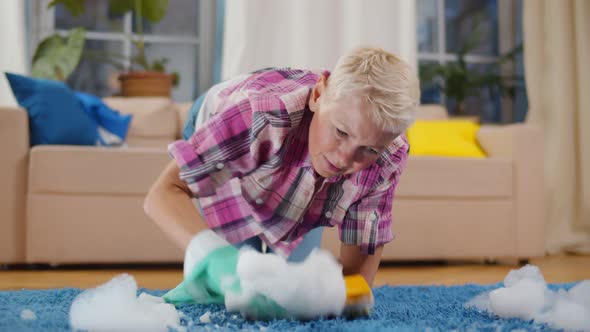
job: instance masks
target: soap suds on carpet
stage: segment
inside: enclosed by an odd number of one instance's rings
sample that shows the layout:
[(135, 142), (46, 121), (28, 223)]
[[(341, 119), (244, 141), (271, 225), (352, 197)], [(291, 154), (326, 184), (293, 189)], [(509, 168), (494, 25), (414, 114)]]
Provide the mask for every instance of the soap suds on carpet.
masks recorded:
[(70, 308), (70, 325), (75, 330), (103, 331), (128, 330), (158, 332), (168, 332), (170, 327), (180, 332), (186, 329), (180, 324), (181, 313), (177, 311), (173, 305), (167, 303), (160, 297), (144, 293), (137, 297), (137, 284), (134, 278), (127, 274), (122, 274), (108, 282), (95, 288), (84, 291), (75, 298)]
[(206, 313), (201, 316), (200, 315), (199, 321), (204, 324), (207, 324), (211, 322), (210, 312), (206, 312)]
[(23, 309), (20, 315), (21, 319), (26, 320), (34, 320), (37, 318), (34, 312), (28, 309)]
[[(243, 291), (239, 294), (228, 294), (226, 298), (227, 309), (222, 315), (208, 311), (195, 317), (195, 322), (183, 320), (183, 314), (158, 296), (143, 293), (137, 296), (137, 285), (134, 278), (126, 274), (121, 275), (102, 285), (85, 291), (76, 297), (70, 308), (70, 324), (73, 329), (98, 331), (121, 330), (164, 331), (171, 329), (183, 331), (197, 324), (205, 328), (220, 328), (219, 323), (223, 323), (225, 328), (239, 327), (244, 322), (232, 313), (239, 312), (247, 317), (249, 300), (257, 293), (266, 296), (285, 308), (293, 318), (310, 319), (322, 316), (339, 315), (344, 307), (346, 291), (341, 266), (329, 252), (317, 249), (303, 263), (289, 263), (275, 254), (262, 254), (250, 249), (242, 249), (239, 254), (237, 273)], [(590, 331), (590, 280), (579, 282), (568, 290), (564, 289), (553, 290), (549, 288), (538, 267), (529, 265), (506, 274), (502, 287), (483, 293), (464, 304), (466, 308), (485, 311), (502, 318), (517, 318), (536, 323), (547, 323), (551, 328), (581, 331)], [(20, 314), (22, 320), (36, 319), (35, 313), (26, 308)], [(260, 331), (267, 328), (263, 325), (259, 325)]]
[(466, 308), (475, 308), (492, 313), (502, 318), (520, 318), (526, 320), (533, 320), (537, 323), (545, 323), (554, 328), (579, 331), (590, 331), (590, 280), (584, 280), (568, 290), (560, 289), (556, 291), (549, 289), (538, 267), (530, 264), (517, 270), (512, 270), (505, 278), (503, 287), (481, 294), (465, 304)]
[[(328, 315), (339, 316), (344, 308), (346, 294), (342, 268), (335, 258), (326, 250), (315, 250), (303, 263), (291, 263), (275, 254), (262, 254), (250, 248), (243, 248), (239, 254), (237, 272), (242, 291), (238, 294), (227, 294), (226, 299), (227, 312), (238, 312), (245, 316), (249, 314), (249, 303), (253, 296), (262, 295), (272, 299), (287, 311), (289, 318), (310, 319)], [(134, 278), (127, 274), (122, 274), (108, 282), (95, 288), (84, 291), (75, 298), (70, 308), (70, 325), (75, 329), (98, 331), (121, 330), (167, 331), (171, 328), (183, 332), (187, 325), (192, 326), (193, 322), (181, 324), (182, 315), (173, 305), (166, 303), (161, 297), (143, 293), (137, 296), (137, 284)], [(212, 324), (211, 313), (207, 312), (199, 317), (198, 322), (202, 324)], [(235, 314), (230, 317), (237, 319)]]

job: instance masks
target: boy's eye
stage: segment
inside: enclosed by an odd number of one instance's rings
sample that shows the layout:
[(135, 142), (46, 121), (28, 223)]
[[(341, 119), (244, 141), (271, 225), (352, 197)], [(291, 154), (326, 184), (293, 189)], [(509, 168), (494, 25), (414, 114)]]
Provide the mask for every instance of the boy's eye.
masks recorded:
[(378, 154), (380, 153), (376, 150), (372, 148), (367, 148), (366, 151), (371, 154)]
[(336, 127), (337, 135), (340, 137), (346, 137), (347, 135), (347, 133), (337, 128)]

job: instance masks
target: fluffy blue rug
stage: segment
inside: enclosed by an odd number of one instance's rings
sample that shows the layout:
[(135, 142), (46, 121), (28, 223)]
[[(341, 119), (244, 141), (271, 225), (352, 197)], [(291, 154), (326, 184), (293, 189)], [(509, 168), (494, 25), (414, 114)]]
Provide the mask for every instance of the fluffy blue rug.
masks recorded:
[[(179, 308), (195, 323), (187, 330), (192, 331), (208, 330), (223, 331), (245, 330), (250, 331), (356, 331), (426, 330), (466, 330), (489, 331), (533, 330), (540, 331), (551, 330), (548, 326), (518, 319), (501, 319), (486, 313), (464, 308), (463, 304), (478, 294), (502, 286), (498, 284), (494, 285), (434, 286), (402, 286), (398, 287), (386, 286), (374, 289), (376, 305), (371, 316), (365, 319), (347, 320), (341, 318), (320, 320), (305, 322), (282, 320), (267, 322), (254, 322), (242, 320), (240, 316), (227, 314), (220, 305), (187, 305)], [(71, 303), (81, 290), (69, 288), (65, 289), (6, 291), (0, 292), (0, 331), (70, 331), (68, 314)], [(20, 316), (24, 308), (33, 311), (38, 318), (34, 320), (23, 320)], [(199, 323), (199, 317), (207, 312), (211, 312), (211, 323), (203, 324)], [(570, 288), (572, 284), (550, 285), (551, 289)], [(156, 295), (162, 295), (163, 291), (142, 289), (138, 292), (144, 291)]]

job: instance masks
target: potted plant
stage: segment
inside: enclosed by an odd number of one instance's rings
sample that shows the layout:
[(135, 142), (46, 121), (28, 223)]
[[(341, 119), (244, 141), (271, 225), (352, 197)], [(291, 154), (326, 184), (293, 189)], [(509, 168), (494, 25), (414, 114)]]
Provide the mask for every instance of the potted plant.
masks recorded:
[(157, 59), (150, 63), (145, 54), (145, 46), (143, 36), (143, 20), (144, 18), (152, 23), (156, 23), (162, 20), (166, 13), (168, 5), (168, 0), (114, 0), (110, 2), (110, 12), (117, 14), (123, 14), (129, 11), (133, 11), (135, 18), (135, 25), (138, 38), (134, 43), (137, 49), (137, 55), (131, 58), (132, 67), (129, 72), (121, 74), (119, 78), (121, 85), (122, 96), (170, 96), (173, 83), (178, 82), (178, 74), (165, 74), (165, 69), (166, 59)]
[(515, 95), (516, 88), (523, 80), (523, 78), (515, 75), (504, 75), (500, 74), (502, 65), (509, 61), (513, 61), (520, 52), (522, 52), (523, 45), (521, 44), (503, 55), (499, 56), (497, 60), (489, 64), (485, 71), (479, 72), (469, 68), (465, 59), (466, 55), (476, 48), (480, 41), (479, 34), (479, 23), (476, 27), (468, 36), (458, 52), (455, 62), (439, 63), (431, 63), (421, 64), (419, 68), (420, 78), (423, 87), (434, 88), (441, 92), (447, 97), (455, 100), (455, 113), (461, 115), (466, 115), (465, 104), (465, 99), (470, 96), (480, 96), (482, 89), (485, 88), (492, 92), (498, 92), (503, 96), (508, 96), (512, 99)]
[[(109, 4), (109, 11), (114, 14), (123, 14), (129, 11), (133, 11), (137, 37), (133, 42), (137, 50), (137, 54), (128, 59), (119, 54), (97, 51), (84, 50), (84, 42), (85, 30), (81, 28), (72, 29), (67, 37), (63, 37), (57, 34), (52, 35), (44, 39), (38, 46), (33, 59), (32, 72), (33, 76), (59, 80), (65, 80), (76, 68), (82, 56), (89, 57), (112, 64), (123, 72), (118, 76), (121, 83), (121, 92), (123, 96), (170, 96), (172, 87), (177, 84), (179, 79), (177, 73), (167, 74), (165, 68), (168, 59), (155, 59), (151, 62), (146, 58), (143, 34), (143, 19), (153, 23), (160, 22), (165, 16), (168, 5), (168, 0), (111, 0)], [(74, 17), (83, 13), (85, 0), (54, 0), (47, 6), (51, 7), (61, 3)], [(122, 60), (129, 60), (131, 67), (127, 69)]]

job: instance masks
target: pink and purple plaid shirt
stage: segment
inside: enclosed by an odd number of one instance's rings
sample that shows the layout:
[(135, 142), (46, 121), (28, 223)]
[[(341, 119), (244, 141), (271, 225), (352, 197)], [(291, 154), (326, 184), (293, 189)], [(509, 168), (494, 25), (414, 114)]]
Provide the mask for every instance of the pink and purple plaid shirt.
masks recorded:
[(287, 257), (301, 241), (304, 234), (316, 227), (339, 225), (341, 242), (360, 246), (363, 253), (373, 254), (376, 247), (392, 240), (392, 205), (395, 189), (407, 159), (409, 146), (404, 135), (399, 135), (373, 165), (357, 173), (324, 179), (315, 174), (308, 151), (308, 129), (313, 114), (308, 107), (309, 94), (322, 72), (290, 69), (266, 69), (252, 74), (222, 89), (213, 96), (214, 115), (186, 141), (180, 140), (169, 145), (169, 152), (180, 168), (180, 176), (198, 199), (209, 227), (231, 243), (237, 243), (258, 235), (274, 252)]

